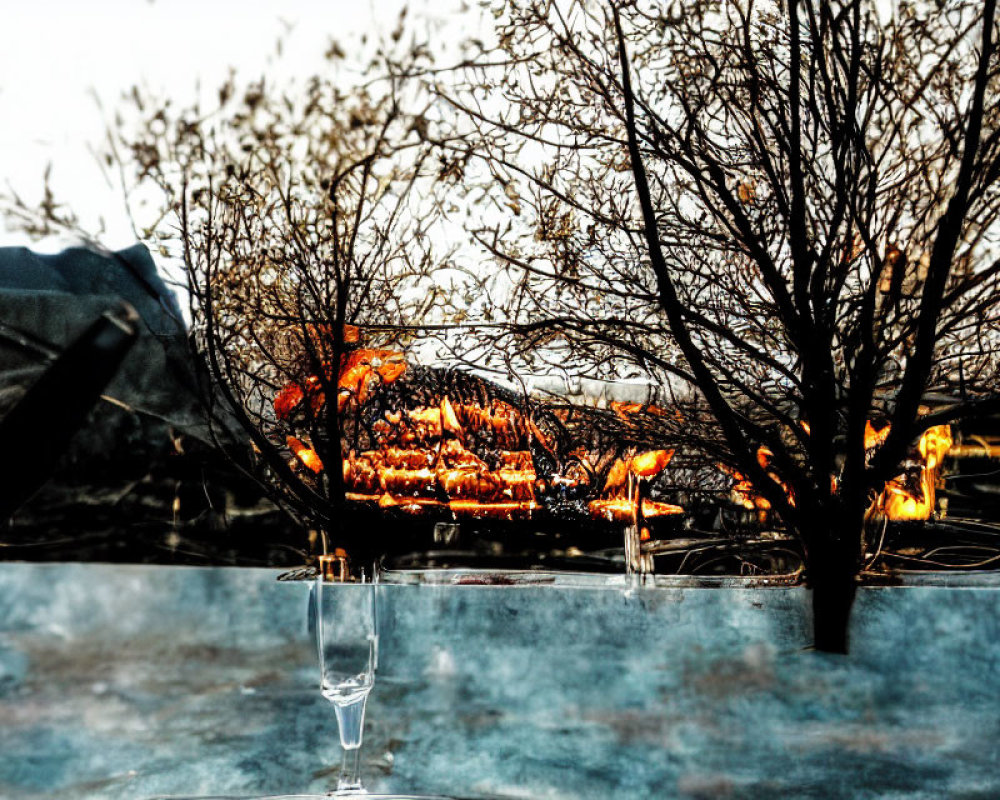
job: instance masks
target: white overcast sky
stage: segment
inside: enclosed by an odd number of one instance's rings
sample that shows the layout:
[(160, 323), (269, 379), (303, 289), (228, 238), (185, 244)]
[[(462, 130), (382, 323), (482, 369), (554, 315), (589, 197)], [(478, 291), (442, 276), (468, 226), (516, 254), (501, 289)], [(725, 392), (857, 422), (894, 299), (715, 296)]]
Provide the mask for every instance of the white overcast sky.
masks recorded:
[[(103, 138), (104, 120), (93, 95), (98, 94), (106, 109), (113, 109), (122, 93), (138, 82), (177, 98), (181, 104), (193, 98), (197, 80), (210, 89), (221, 83), (231, 66), (249, 80), (264, 74), (277, 78), (290, 73), (309, 75), (330, 65), (322, 58), (330, 38), (336, 38), (348, 52), (353, 38), (393, 27), (404, 0), (115, 0), (30, 0), (5, 4), (0, 29), (0, 178), (25, 198), (39, 198), (45, 164), (52, 162), (52, 182), (57, 198), (67, 201), (87, 224), (103, 216), (109, 225), (102, 243), (115, 249), (134, 243), (118, 192), (108, 186), (89, 149)], [(439, 5), (420, 0), (411, 3), (410, 14), (440, 18)], [(25, 236), (4, 230), (0, 224), (0, 245), (29, 244)], [(276, 39), (290, 26), (280, 61), (274, 59)], [(35, 245), (40, 250), (59, 250), (59, 240)]]
[[(119, 193), (106, 182), (90, 151), (104, 137), (105, 121), (94, 97), (95, 93), (110, 112), (134, 83), (175, 98), (182, 105), (193, 100), (197, 81), (210, 90), (218, 86), (232, 67), (247, 80), (265, 75), (276, 81), (289, 74), (308, 75), (331, 66), (322, 57), (332, 36), (349, 52), (363, 32), (372, 37), (393, 29), (402, 6), (410, 5), (409, 19), (437, 50), (456, 41), (480, 20), (463, 0), (257, 0), (23, 0), (4, 4), (0, 36), (0, 179), (27, 199), (39, 199), (45, 165), (52, 162), (52, 182), (57, 198), (69, 204), (91, 230), (102, 216), (108, 226), (101, 242), (114, 249), (135, 243)], [(0, 245), (33, 244), (39, 250), (58, 250), (66, 241), (32, 243), (22, 234), (6, 231), (0, 222)], [(284, 32), (285, 45), (282, 57), (275, 61), (275, 43)], [(891, 13), (892, 0), (876, 0), (882, 14)]]

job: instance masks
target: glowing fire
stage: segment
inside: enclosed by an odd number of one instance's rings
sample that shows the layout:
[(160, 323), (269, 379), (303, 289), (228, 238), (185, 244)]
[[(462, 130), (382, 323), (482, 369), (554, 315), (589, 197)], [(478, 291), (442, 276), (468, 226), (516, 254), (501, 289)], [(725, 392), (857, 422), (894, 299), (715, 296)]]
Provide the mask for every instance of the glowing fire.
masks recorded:
[[(528, 416), (509, 403), (495, 398), (461, 402), (445, 396), (436, 404), (380, 411), (374, 420), (367, 418), (370, 434), (363, 450), (349, 452), (341, 465), (347, 500), (408, 513), (448, 512), (457, 517), (505, 519), (524, 519), (540, 508), (537, 491), (587, 488), (591, 478), (582, 464), (594, 464), (600, 459), (581, 450), (561, 474), (547, 474), (543, 481), (536, 472), (530, 446), (554, 456), (554, 446)], [(626, 523), (684, 513), (682, 508), (642, 496), (641, 488), (667, 468), (673, 450), (632, 451), (615, 462), (598, 497), (586, 505), (592, 518)], [(361, 412), (362, 405), (383, 387), (398, 381), (407, 371), (407, 363), (401, 351), (357, 347), (342, 357), (336, 383), (338, 412)], [(293, 426), (300, 420), (317, 420), (326, 406), (332, 375), (311, 375), (288, 384), (274, 398), (275, 417)], [(298, 437), (288, 436), (285, 443), (298, 463), (318, 476), (325, 467), (316, 452)], [(616, 404), (615, 411), (621, 417), (642, 412), (664, 414), (663, 409), (635, 404)], [(356, 344), (361, 340), (356, 329), (345, 339)]]
[[(950, 426), (941, 425), (929, 428), (919, 439), (917, 449), (922, 460), (915, 476), (904, 474), (889, 481), (873, 506), (873, 510), (880, 512), (891, 520), (928, 520), (935, 507), (935, 491), (943, 459), (953, 444)], [(888, 425), (883, 430), (888, 434)]]
[[(635, 500), (625, 496), (606, 499), (598, 499), (589, 503), (589, 508), (592, 516), (603, 518), (609, 521), (624, 522), (632, 522), (636, 516), (637, 504)], [(641, 505), (641, 518), (648, 519), (657, 517), (684, 514), (684, 509), (679, 506), (659, 501), (655, 501), (643, 498)]]
[(316, 452), (312, 449), (306, 446), (302, 441), (297, 438), (292, 436), (287, 436), (286, 442), (289, 449), (298, 460), (313, 472), (317, 474), (321, 473), (324, 468), (321, 460)]
[[(880, 513), (892, 521), (929, 519), (935, 507), (935, 487), (939, 477), (943, 459), (953, 444), (950, 425), (930, 427), (919, 439), (917, 446), (922, 462), (915, 472), (910, 471), (891, 479), (867, 513)], [(734, 469), (721, 465), (719, 466), (736, 480), (730, 491), (734, 501), (748, 510), (756, 511), (762, 519), (771, 508), (771, 502), (756, 492), (751, 481)], [(870, 453), (883, 445), (891, 429), (887, 423), (877, 429), (868, 420), (864, 435), (865, 450)], [(784, 487), (790, 502), (794, 507), (794, 495), (769, 468), (773, 454), (765, 447), (760, 447), (757, 454), (758, 463)], [(810, 428), (802, 424), (808, 434)]]
[[(349, 454), (342, 465), (347, 500), (415, 513), (436, 509), (452, 511), (455, 515), (512, 519), (526, 516), (539, 507), (535, 497), (536, 476), (530, 452), (525, 448), (526, 434), (541, 435), (531, 424), (525, 424), (517, 410), (499, 400), (485, 407), (478, 404), (453, 404), (446, 396), (438, 405), (386, 412), (372, 426), (383, 446)], [(343, 356), (337, 382), (339, 413), (362, 405), (381, 386), (392, 384), (406, 373), (407, 364), (401, 351), (359, 348)], [(327, 403), (322, 381), (315, 375), (285, 386), (274, 399), (275, 416), (289, 422), (296, 414), (317, 417)], [(492, 466), (464, 445), (467, 430), (488, 428), (501, 447)], [(291, 435), (285, 440), (290, 451), (306, 468), (319, 475), (325, 469), (318, 455), (299, 439)]]
[(866, 452), (873, 451), (882, 445), (885, 441), (888, 435), (890, 427), (887, 423), (877, 430), (873, 427), (870, 419), (866, 424), (864, 436), (864, 447)]
[[(405, 373), (406, 365), (402, 352), (390, 350), (361, 348), (342, 356), (338, 382), (338, 411), (343, 412), (351, 402), (364, 403), (376, 386), (393, 383)], [(300, 382), (293, 382), (284, 387), (274, 400), (275, 413), (279, 419), (286, 420), (301, 407), (303, 401), (307, 399), (310, 413), (316, 416), (327, 402), (322, 380), (318, 376), (310, 375)], [(332, 375), (327, 374), (327, 383), (332, 379)]]
[[(463, 446), (457, 437), (462, 432), (453, 430), (455, 419), (448, 420), (448, 411), (425, 409), (399, 413), (397, 437), (411, 445), (407, 447), (390, 447), (350, 454), (344, 461), (344, 477), (349, 499), (414, 513), (434, 509), (450, 509), (454, 514), (481, 517), (518, 518), (537, 508), (534, 491), (536, 477), (529, 451), (501, 451), (499, 467), (493, 469), (482, 459)], [(427, 440), (439, 439), (448, 432), (456, 437), (437, 442), (437, 447), (427, 446)], [(415, 428), (402, 424), (405, 417), (415, 420)]]
[(681, 514), (685, 511), (679, 506), (644, 498), (639, 502), (639, 493), (642, 480), (654, 478), (664, 470), (674, 454), (674, 450), (652, 450), (617, 459), (608, 474), (601, 498), (592, 501), (587, 505), (592, 516), (618, 522), (632, 522), (641, 519)]
[[(772, 506), (768, 499), (757, 493), (753, 484), (748, 478), (736, 469), (720, 464), (720, 469), (734, 478), (735, 482), (730, 491), (732, 498), (737, 504), (750, 511), (755, 511), (762, 523)], [(757, 461), (759, 465), (763, 469), (783, 487), (791, 505), (795, 505), (794, 495), (791, 491), (770, 468), (773, 452), (766, 447), (761, 446), (757, 452)]]

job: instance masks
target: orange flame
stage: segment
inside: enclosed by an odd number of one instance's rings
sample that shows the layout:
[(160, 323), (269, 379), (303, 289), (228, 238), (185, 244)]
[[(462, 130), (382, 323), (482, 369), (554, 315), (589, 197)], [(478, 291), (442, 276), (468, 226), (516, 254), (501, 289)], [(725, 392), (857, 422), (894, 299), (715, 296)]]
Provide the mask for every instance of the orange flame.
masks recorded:
[(312, 414), (317, 414), (325, 402), (325, 397), (321, 388), (319, 378), (315, 376), (308, 376), (302, 384), (292, 382), (285, 386), (275, 399), (274, 404), (276, 416), (280, 419), (287, 419), (302, 402), (305, 398), (309, 398), (309, 408)]
[[(635, 402), (617, 401), (612, 401), (609, 406), (615, 414), (622, 419), (628, 419), (633, 416), (638, 414), (645, 413), (657, 416), (667, 416), (669, 412), (665, 409), (659, 406), (651, 404), (643, 404)], [(674, 411), (675, 418), (679, 415), (679, 411)]]
[(287, 446), (298, 460), (314, 473), (318, 474), (322, 472), (324, 468), (323, 464), (317, 453), (312, 449), (308, 447), (300, 440), (292, 436), (288, 436), (286, 439)]
[[(869, 510), (869, 514), (877, 511), (891, 520), (925, 520), (930, 518), (935, 505), (935, 488), (943, 460), (953, 442), (949, 425), (930, 427), (918, 441), (917, 449), (923, 462), (920, 466), (916, 481), (909, 479), (907, 475), (900, 475), (890, 481)], [(756, 492), (752, 482), (735, 469), (720, 465), (721, 469), (736, 479), (731, 491), (734, 501), (749, 510), (756, 510), (761, 518), (771, 509), (771, 503)], [(867, 420), (864, 435), (865, 451), (872, 451), (883, 445), (889, 434), (890, 426), (886, 424), (877, 429)], [(772, 452), (762, 446), (757, 453), (758, 462), (766, 471), (770, 465)], [(794, 496), (786, 486), (785, 492), (794, 507)], [(773, 472), (768, 472), (783, 485)], [(807, 434), (810, 429), (803, 423)]]
[[(944, 457), (953, 444), (950, 426), (940, 425), (929, 428), (919, 439), (917, 449), (923, 461), (920, 466), (916, 482), (908, 481), (906, 475), (898, 476), (887, 483), (884, 490), (877, 499), (870, 510), (880, 512), (891, 520), (928, 520), (934, 511), (936, 496), (936, 487)], [(888, 425), (883, 429), (888, 435)]]
[(368, 348), (351, 351), (342, 361), (338, 384), (339, 391), (338, 406), (341, 410), (352, 398), (360, 404), (367, 400), (374, 385), (378, 383), (390, 384), (403, 375), (406, 369), (406, 364), (403, 354), (398, 351)]
[[(590, 481), (584, 470), (577, 474), (571, 465), (566, 475), (552, 475), (543, 482), (537, 477), (528, 441), (554, 455), (554, 445), (521, 410), (502, 400), (460, 403), (446, 396), (436, 405), (386, 412), (370, 426), (377, 443), (373, 449), (349, 453), (341, 464), (347, 500), (410, 513), (449, 511), (456, 516), (503, 519), (526, 518), (539, 508), (535, 488), (547, 485), (584, 486)], [(639, 497), (633, 490), (640, 481), (652, 479), (665, 469), (673, 454), (673, 450), (650, 450), (619, 459), (611, 469), (601, 497), (590, 504), (589, 511), (596, 518), (632, 522), (638, 513), (647, 518), (683, 513), (680, 507)], [(358, 347), (342, 357), (338, 374), (338, 411), (366, 402), (380, 386), (393, 383), (405, 374), (407, 365), (402, 352)], [(329, 379), (323, 381), (317, 374), (288, 384), (275, 396), (274, 407), (278, 420), (292, 421), (297, 413), (319, 415), (326, 402), (323, 386)], [(324, 467), (318, 455), (301, 440), (289, 435), (286, 444), (300, 462), (317, 475)], [(619, 416), (639, 413), (666, 414), (663, 409), (635, 404), (612, 404)], [(470, 449), (481, 431), (491, 444), (490, 464)], [(345, 342), (358, 343), (362, 337), (358, 328), (345, 329)], [(311, 336), (324, 336), (325, 330), (315, 326), (308, 331)]]
[[(638, 508), (635, 500), (626, 496), (592, 500), (588, 505), (592, 516), (616, 522), (630, 523), (635, 519)], [(684, 509), (679, 506), (663, 502), (642, 498), (641, 513), (642, 517), (647, 519), (684, 514)]]
[(864, 447), (867, 452), (880, 447), (885, 441), (890, 431), (890, 427), (887, 423), (877, 430), (873, 427), (870, 420), (866, 422), (864, 437)]
[[(364, 403), (376, 384), (391, 384), (405, 373), (406, 365), (403, 353), (394, 350), (362, 348), (347, 353), (342, 357), (338, 378), (338, 410), (343, 412), (350, 402)], [(310, 375), (303, 380), (290, 382), (279, 393), (273, 402), (277, 419), (286, 420), (301, 406), (304, 399), (309, 398), (308, 412), (317, 415), (327, 401), (318, 375)], [(332, 375), (328, 371), (327, 380)]]
[(652, 450), (617, 459), (608, 474), (602, 497), (590, 502), (588, 507), (592, 517), (621, 522), (632, 522), (639, 516), (646, 518), (669, 516), (683, 513), (683, 507), (643, 498), (640, 503), (636, 490), (629, 478), (640, 480), (654, 478), (664, 470), (674, 454), (674, 450)]
[(654, 477), (664, 470), (674, 455), (674, 450), (661, 450), (663, 449), (644, 452), (633, 457), (629, 466), (633, 474), (644, 477)]
[(280, 419), (287, 419), (295, 408), (300, 404), (304, 397), (304, 393), (301, 387), (296, 384), (287, 384), (276, 397), (274, 401), (274, 407), (276, 415)]
[(445, 396), (438, 406), (385, 413), (380, 431), (399, 444), (351, 455), (344, 462), (344, 473), (349, 499), (361, 502), (377, 502), (380, 507), (397, 509), (409, 513), (419, 513), (434, 509), (447, 510), (458, 516), (512, 519), (527, 516), (538, 507), (534, 492), (536, 477), (530, 452), (526, 450), (499, 450), (499, 465), (493, 468), (463, 444), (466, 427), (489, 427), (511, 440), (518, 414), (514, 409), (497, 407), (489, 409), (463, 404), (454, 404)]
[[(757, 492), (751, 480), (736, 469), (719, 463), (720, 469), (734, 478), (735, 482), (730, 491), (733, 501), (749, 511), (756, 511), (759, 519), (762, 523), (773, 506), (769, 500)], [(795, 502), (794, 492), (770, 469), (773, 453), (769, 448), (762, 446), (757, 449), (756, 459), (761, 468), (767, 471), (769, 475), (783, 487), (790, 504), (794, 507)]]

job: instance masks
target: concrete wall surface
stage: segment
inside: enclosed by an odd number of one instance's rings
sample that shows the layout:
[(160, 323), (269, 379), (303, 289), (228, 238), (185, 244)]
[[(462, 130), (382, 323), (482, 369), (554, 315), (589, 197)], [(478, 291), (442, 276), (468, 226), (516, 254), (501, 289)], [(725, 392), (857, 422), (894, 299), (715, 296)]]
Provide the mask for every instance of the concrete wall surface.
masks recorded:
[[(380, 656), (376, 682), (369, 704), (361, 768), (369, 789), (510, 798), (917, 797), (985, 798), (1000, 797), (1000, 594), (992, 577), (963, 586), (935, 585), (861, 589), (855, 612), (850, 657), (829, 656), (809, 651), (808, 594), (800, 588), (761, 588), (391, 585), (379, 586)], [(319, 695), (315, 651), (307, 628), (308, 583), (279, 583), (273, 570), (8, 563), (0, 565), (0, 798), (145, 798), (174, 795), (322, 793), (334, 787), (340, 759), (333, 708)]]

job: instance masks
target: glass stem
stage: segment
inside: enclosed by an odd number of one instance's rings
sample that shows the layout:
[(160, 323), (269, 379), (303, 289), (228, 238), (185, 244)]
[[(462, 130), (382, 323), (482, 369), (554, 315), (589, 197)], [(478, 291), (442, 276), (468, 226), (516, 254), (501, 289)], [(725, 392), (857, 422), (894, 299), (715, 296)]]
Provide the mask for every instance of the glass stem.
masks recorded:
[(340, 775), (338, 780), (337, 793), (354, 794), (365, 793), (360, 774), (360, 750), (363, 738), (365, 711), (368, 694), (367, 692), (352, 702), (334, 704), (337, 718), (340, 740), (343, 751), (343, 757)]
[(338, 779), (337, 793), (359, 794), (365, 792), (360, 775), (360, 747), (343, 748), (343, 756), (340, 775)]

